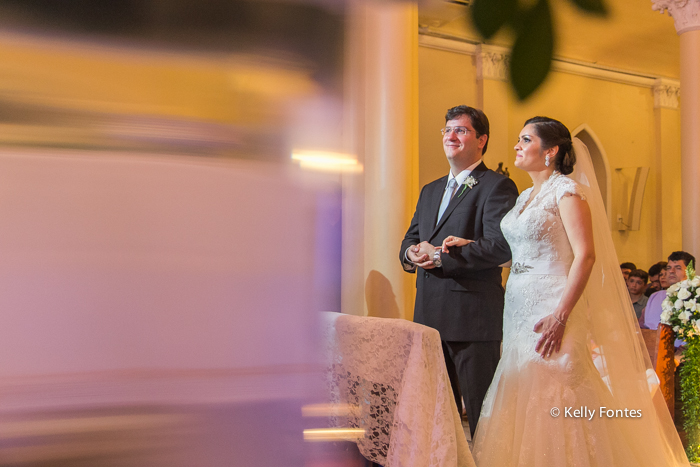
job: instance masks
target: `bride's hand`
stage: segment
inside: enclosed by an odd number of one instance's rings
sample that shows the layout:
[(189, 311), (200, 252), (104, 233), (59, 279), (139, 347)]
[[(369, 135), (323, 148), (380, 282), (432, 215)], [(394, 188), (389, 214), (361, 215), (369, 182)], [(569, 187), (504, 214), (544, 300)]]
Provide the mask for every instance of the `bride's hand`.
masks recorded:
[(559, 352), (565, 328), (554, 316), (552, 313), (537, 322), (534, 327), (534, 332), (542, 334), (536, 345), (535, 350), (538, 353), (544, 358), (550, 357), (554, 353)]
[(444, 239), (441, 249), (444, 253), (448, 253), (449, 251), (447, 247), (450, 246), (456, 246), (460, 247), (468, 244), (469, 243), (474, 242), (474, 240), (469, 240), (454, 236), (449, 236)]

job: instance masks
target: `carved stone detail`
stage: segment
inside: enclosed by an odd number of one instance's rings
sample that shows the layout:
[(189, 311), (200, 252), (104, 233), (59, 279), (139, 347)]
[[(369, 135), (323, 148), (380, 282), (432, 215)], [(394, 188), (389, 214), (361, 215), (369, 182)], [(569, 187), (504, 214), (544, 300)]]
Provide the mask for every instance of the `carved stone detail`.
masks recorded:
[(506, 50), (499, 47), (487, 46), (481, 45), (477, 47), (476, 59), (477, 79), (484, 79), (504, 81), (508, 81), (508, 73), (510, 58)]
[(657, 79), (654, 84), (653, 88), (654, 98), (654, 108), (659, 108), (678, 109), (679, 104), (680, 88), (679, 84), (674, 81), (662, 79)]
[(679, 35), (687, 31), (696, 30), (700, 29), (700, 0), (652, 0), (652, 10), (659, 11), (662, 15), (666, 10), (674, 20), (675, 27)]

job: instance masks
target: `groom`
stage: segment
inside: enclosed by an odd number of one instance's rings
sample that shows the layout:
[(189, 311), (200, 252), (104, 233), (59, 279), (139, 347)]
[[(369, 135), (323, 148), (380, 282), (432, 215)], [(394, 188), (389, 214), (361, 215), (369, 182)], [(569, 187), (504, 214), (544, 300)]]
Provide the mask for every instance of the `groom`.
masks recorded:
[[(446, 364), (457, 406), (461, 413), (461, 398), (465, 402), (471, 433), (473, 437), (484, 397), (493, 377), (500, 355), (500, 343), (502, 336), (504, 293), (501, 283), (501, 265), (511, 258), (510, 249), (501, 232), (500, 221), (513, 206), (518, 195), (516, 186), (510, 179), (487, 168), (482, 161), (489, 140), (489, 121), (481, 110), (462, 105), (448, 109), (443, 136), (443, 147), (450, 166), (450, 174), (428, 184), (422, 189), (415, 213), (401, 246), (400, 257), (405, 271), (417, 273), (417, 291), (413, 321), (438, 329), (441, 337)], [(451, 235), (475, 241), (463, 247), (449, 247), (449, 253), (442, 253), (440, 246), (445, 238)]]

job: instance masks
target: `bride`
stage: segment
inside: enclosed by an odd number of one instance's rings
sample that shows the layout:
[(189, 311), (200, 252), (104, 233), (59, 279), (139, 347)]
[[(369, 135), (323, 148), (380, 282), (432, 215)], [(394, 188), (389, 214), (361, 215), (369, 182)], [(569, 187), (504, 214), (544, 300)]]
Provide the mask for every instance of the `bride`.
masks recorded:
[[(527, 121), (518, 138), (515, 166), (529, 173), (534, 185), (522, 193), (513, 208), (503, 219), (501, 227), (512, 251), (511, 271), (506, 288), (502, 358), (485, 399), (476, 432), (473, 453), (478, 467), (539, 466), (575, 466), (600, 467), (689, 465), (662, 396), (647, 379), (655, 380), (648, 356), (640, 340), (637, 322), (621, 275), (590, 158), (581, 143), (579, 167), (573, 171), (576, 160), (569, 130), (559, 121), (544, 117), (535, 117)], [(443, 249), (466, 244), (471, 241), (449, 236), (443, 244)]]

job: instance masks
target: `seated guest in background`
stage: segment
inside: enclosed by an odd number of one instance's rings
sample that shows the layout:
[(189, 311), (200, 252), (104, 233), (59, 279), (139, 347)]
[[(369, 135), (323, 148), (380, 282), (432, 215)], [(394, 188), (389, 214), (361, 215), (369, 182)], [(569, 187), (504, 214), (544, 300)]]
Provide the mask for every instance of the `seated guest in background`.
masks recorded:
[(659, 274), (659, 278), (660, 290), (663, 291), (667, 290), (670, 286), (671, 284), (668, 279), (669, 279), (666, 268), (667, 266), (667, 262), (664, 262), (664, 264), (663, 268)]
[(626, 283), (634, 309), (638, 320), (641, 318), (642, 312), (646, 305), (648, 300), (644, 293), (648, 279), (648, 275), (644, 270), (636, 269), (630, 272)]
[(648, 273), (649, 277), (649, 282), (645, 291), (644, 295), (648, 297), (655, 292), (664, 289), (661, 286), (659, 279), (661, 274), (663, 273), (665, 274), (664, 270), (667, 264), (664, 260), (651, 266)]
[(621, 264), (620, 263), (620, 267), (623, 275), (625, 279), (626, 282), (627, 280), (630, 272), (633, 270), (637, 269), (636, 265), (630, 262), (626, 262)]
[[(659, 293), (655, 299), (655, 303), (653, 307), (655, 310), (657, 305), (660, 306), (660, 303), (666, 298), (665, 291), (669, 288), (671, 284), (668, 280), (668, 275), (666, 271), (667, 262), (660, 262), (656, 264), (660, 264), (664, 265), (658, 275), (659, 290), (653, 292), (648, 295), (649, 299), (651, 299), (651, 296), (659, 292), (665, 292), (663, 293)], [(639, 320), (640, 327), (644, 329), (649, 329), (649, 326), (646, 325), (646, 309), (650, 304), (651, 300), (648, 300), (645, 308), (642, 312), (642, 316)], [(656, 327), (652, 329), (657, 329)]]
[[(669, 256), (667, 265), (665, 269), (665, 275), (660, 278), (661, 286), (667, 288), (676, 283), (686, 279), (686, 267), (692, 261), (695, 265), (695, 258), (689, 253), (682, 251), (676, 251)], [(666, 297), (666, 290), (661, 290), (651, 295), (643, 312), (643, 316), (640, 320), (648, 329), (657, 329), (660, 322), (660, 316), (662, 312), (661, 303)], [(676, 346), (681, 341), (677, 341)]]

